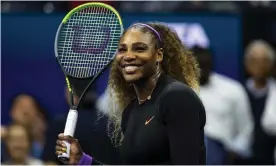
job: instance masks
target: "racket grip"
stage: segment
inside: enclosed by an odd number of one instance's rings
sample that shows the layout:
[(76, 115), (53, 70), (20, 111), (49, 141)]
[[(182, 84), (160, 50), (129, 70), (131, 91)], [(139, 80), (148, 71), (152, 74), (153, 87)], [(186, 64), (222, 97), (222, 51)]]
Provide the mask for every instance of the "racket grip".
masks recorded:
[[(70, 109), (68, 114), (65, 127), (64, 132), (64, 136), (72, 136), (73, 138), (75, 130), (77, 122), (78, 116), (78, 112), (76, 110)], [(66, 153), (62, 153), (61, 155), (58, 155), (59, 160), (64, 161), (68, 161), (70, 157), (70, 143), (66, 142), (68, 141), (63, 141), (66, 146), (67, 146), (67, 150)]]

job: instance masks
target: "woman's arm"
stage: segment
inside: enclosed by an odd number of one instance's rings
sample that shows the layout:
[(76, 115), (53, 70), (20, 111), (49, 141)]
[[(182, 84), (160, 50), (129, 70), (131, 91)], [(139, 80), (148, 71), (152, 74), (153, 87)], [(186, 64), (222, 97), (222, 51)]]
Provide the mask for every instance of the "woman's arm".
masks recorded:
[(182, 84), (178, 83), (173, 83), (165, 93), (162, 97), (162, 101), (160, 106), (160, 110), (163, 115), (162, 116), (166, 126), (169, 140), (170, 148), (170, 153), (172, 161), (172, 164), (182, 165), (186, 165), (203, 164), (202, 161), (205, 162), (205, 153), (201, 155), (203, 149), (204, 143), (204, 136), (203, 127), (205, 124), (205, 110), (202, 103), (199, 98), (193, 90)]

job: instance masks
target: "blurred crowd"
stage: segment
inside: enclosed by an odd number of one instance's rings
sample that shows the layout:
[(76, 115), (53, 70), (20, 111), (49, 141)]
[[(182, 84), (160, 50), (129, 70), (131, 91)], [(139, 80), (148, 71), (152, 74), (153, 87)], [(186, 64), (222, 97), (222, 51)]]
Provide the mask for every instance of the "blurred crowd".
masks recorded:
[[(201, 76), (200, 80), (201, 88), (199, 95), (202, 100), (206, 110), (207, 120), (205, 128), (207, 155), (207, 164), (214, 165), (227, 165), (231, 164), (240, 165), (276, 165), (276, 60), (275, 49), (266, 40), (252, 40), (245, 48), (242, 62), (247, 74), (242, 83), (214, 71), (214, 67), (215, 63), (212, 48), (203, 48), (199, 46), (194, 46), (190, 48), (198, 59), (201, 70)], [(64, 130), (67, 113), (62, 114), (54, 117), (49, 117), (47, 111), (41, 106), (36, 97), (25, 93), (15, 95), (12, 101), (9, 112), (12, 120), (10, 124), (6, 126), (1, 126), (1, 160), (2, 164), (13, 165), (26, 165), (61, 164), (57, 159), (55, 152), (56, 136)], [(113, 146), (112, 140), (107, 132), (107, 128), (112, 126), (107, 125), (107, 119), (104, 114), (99, 113), (99, 110), (103, 110), (108, 111), (107, 99), (105, 93), (98, 97), (95, 91), (96, 87), (92, 87), (81, 104), (76, 132), (75, 136), (79, 141), (82, 146), (84, 151), (107, 164), (121, 164), (118, 148)], [(162, 4), (168, 2), (159, 2), (159, 5), (149, 5), (151, 1), (138, 4), (148, 6), (146, 7), (137, 7), (138, 3), (134, 2), (115, 3), (123, 10), (142, 10), (154, 11), (163, 10), (164, 5), (167, 11), (182, 10), (189, 5), (184, 5), (187, 3), (193, 4), (195, 9), (202, 8), (203, 10), (207, 6), (214, 10), (227, 9), (233, 11), (237, 11), (243, 8), (249, 8), (259, 6), (266, 6), (270, 8), (276, 8), (275, 2), (266, 1), (265, 3), (247, 3), (229, 2), (224, 4), (212, 2), (205, 3), (197, 1), (189, 2), (171, 2), (169, 6)], [(32, 5), (21, 7), (20, 2), (11, 4), (2, 2), (2, 10), (7, 11), (31, 8)], [(77, 100), (81, 93), (83, 86), (77, 83), (74, 84), (75, 99)], [(65, 96), (64, 100), (68, 100), (69, 96), (67, 88), (65, 88)], [(60, 4), (60, 8), (69, 9)], [(42, 4), (44, 8), (45, 2), (36, 2)], [(37, 6), (34, 1), (34, 6)]]
[[(202, 73), (200, 81), (201, 85), (200, 95), (206, 110), (206, 124), (205, 129), (207, 152), (207, 164), (236, 164), (240, 165), (244, 164), (249, 165), (271, 165), (276, 164), (276, 118), (276, 86), (275, 75), (276, 71), (275, 64), (275, 53), (272, 47), (266, 42), (262, 40), (254, 40), (246, 47), (244, 55), (244, 64), (246, 71), (249, 75), (244, 84), (212, 71), (213, 62), (211, 53), (208, 49), (194, 48), (193, 51), (198, 58)], [(274, 79), (272, 75), (274, 73)]]

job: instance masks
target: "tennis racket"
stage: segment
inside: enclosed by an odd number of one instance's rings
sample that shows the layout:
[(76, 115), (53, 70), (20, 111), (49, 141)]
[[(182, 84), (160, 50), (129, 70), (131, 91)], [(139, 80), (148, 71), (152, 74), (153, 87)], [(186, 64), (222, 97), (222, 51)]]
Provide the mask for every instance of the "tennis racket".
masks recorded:
[[(71, 10), (63, 19), (57, 31), (55, 41), (55, 56), (61, 68), (65, 75), (66, 80), (70, 95), (70, 109), (68, 114), (64, 132), (64, 135), (73, 137), (74, 135), (76, 125), (78, 116), (78, 110), (80, 103), (90, 86), (111, 63), (116, 54), (118, 44), (123, 31), (123, 27), (122, 20), (118, 12), (112, 7), (103, 3), (96, 3), (92, 2), (81, 5)], [(79, 98), (78, 102), (74, 103), (73, 97), (75, 94), (72, 89), (72, 80), (83, 81), (87, 82), (87, 84)], [(68, 142), (64, 142), (67, 147), (67, 152), (58, 156), (59, 160), (68, 161), (70, 156), (70, 145)]]

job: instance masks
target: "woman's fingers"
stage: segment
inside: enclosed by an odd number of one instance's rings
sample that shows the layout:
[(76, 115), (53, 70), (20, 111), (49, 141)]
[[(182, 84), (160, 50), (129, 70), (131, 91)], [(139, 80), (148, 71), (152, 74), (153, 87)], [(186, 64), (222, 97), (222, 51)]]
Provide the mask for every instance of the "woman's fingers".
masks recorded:
[(56, 146), (57, 145), (61, 147), (67, 148), (67, 147), (63, 141), (61, 140), (57, 140), (56, 142)]

